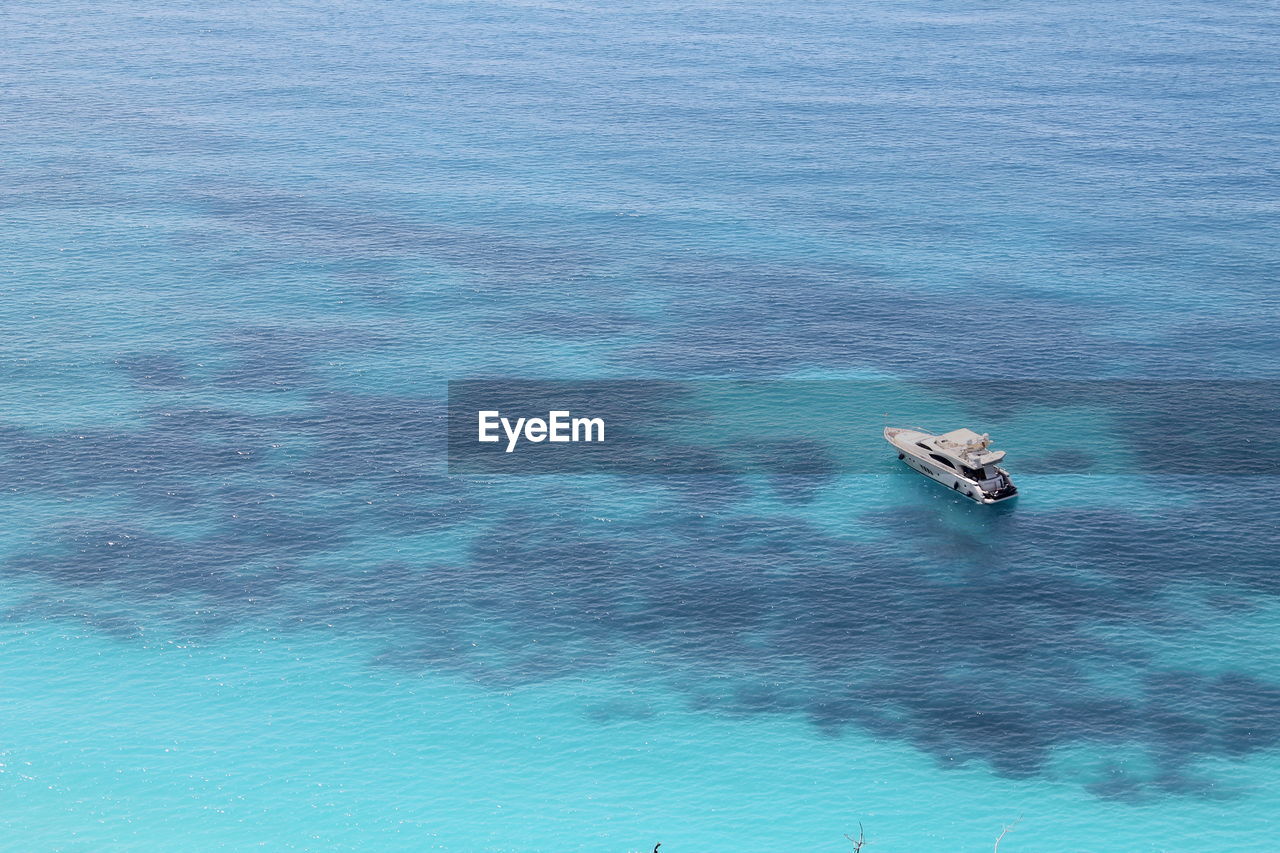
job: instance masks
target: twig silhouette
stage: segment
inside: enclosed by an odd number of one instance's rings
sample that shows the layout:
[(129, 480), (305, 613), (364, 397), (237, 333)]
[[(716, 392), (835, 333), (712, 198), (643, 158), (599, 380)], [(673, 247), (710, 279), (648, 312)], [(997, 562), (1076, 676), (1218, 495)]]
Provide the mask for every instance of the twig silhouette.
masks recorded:
[(850, 841), (853, 846), (854, 853), (859, 853), (866, 842), (865, 837), (865, 833), (863, 829), (863, 825), (859, 821), (859, 828), (860, 832), (858, 837), (856, 840), (851, 834), (845, 834), (846, 839)]
[(993, 853), (999, 853), (999, 847), (1001, 842), (1007, 834), (1015, 828), (1022, 819), (1021, 813), (1016, 820), (1012, 823), (1003, 827), (1002, 831), (996, 840), (993, 850)]

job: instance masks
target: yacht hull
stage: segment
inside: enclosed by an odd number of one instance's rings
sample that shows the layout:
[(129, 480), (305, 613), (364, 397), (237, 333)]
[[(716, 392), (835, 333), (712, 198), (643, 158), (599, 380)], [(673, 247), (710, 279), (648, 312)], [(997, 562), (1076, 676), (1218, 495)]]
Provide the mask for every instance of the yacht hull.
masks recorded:
[(921, 448), (915, 443), (926, 438), (932, 438), (931, 434), (921, 431), (903, 428), (885, 428), (884, 437), (898, 452), (898, 458), (909, 467), (956, 493), (981, 504), (994, 504), (1011, 500), (1017, 496), (1017, 490), (1011, 485), (1004, 492), (986, 493), (977, 482), (963, 477), (931, 459), (927, 450)]

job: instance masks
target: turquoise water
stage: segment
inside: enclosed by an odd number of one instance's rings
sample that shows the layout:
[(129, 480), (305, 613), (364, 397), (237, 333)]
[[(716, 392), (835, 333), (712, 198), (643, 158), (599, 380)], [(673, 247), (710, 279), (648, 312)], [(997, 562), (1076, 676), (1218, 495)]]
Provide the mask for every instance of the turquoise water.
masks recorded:
[[(1147, 469), (1066, 475), (1024, 472), (1014, 508), (966, 505), (895, 466), (795, 483), (770, 477), (449, 477), (443, 443), (445, 382), (466, 377), (912, 380), (963, 375), (977, 350), (988, 374), (1034, 380), (1276, 380), (1277, 19), (1264, 3), (947, 3), (706, 3), (7, 4), (4, 11), (5, 242), (0, 243), (4, 618), (0, 623), (0, 848), (18, 850), (353, 849), (483, 851), (839, 851), (861, 821), (875, 851), (980, 851), (1021, 814), (1000, 851), (1271, 851), (1280, 794), (1280, 614), (1275, 476), (1162, 477)], [(1069, 418), (1095, 441), (1116, 437), (1109, 410), (1076, 402)], [(1061, 422), (1053, 410), (1022, 409), (1005, 419), (1015, 439)], [(1224, 413), (1196, 404), (1180, 416), (1210, 436)], [(1276, 408), (1260, 382), (1254, 419)]]

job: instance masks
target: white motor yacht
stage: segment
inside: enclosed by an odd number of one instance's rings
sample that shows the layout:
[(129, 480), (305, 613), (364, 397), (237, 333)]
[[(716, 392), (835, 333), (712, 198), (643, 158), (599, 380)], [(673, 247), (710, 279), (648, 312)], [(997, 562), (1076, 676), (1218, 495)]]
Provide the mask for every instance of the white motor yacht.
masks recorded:
[(991, 450), (989, 436), (963, 428), (936, 435), (918, 429), (885, 427), (884, 438), (898, 450), (898, 458), (917, 471), (967, 497), (983, 504), (991, 504), (1011, 499), (1018, 494), (1006, 470), (997, 466), (1005, 456), (1004, 451)]

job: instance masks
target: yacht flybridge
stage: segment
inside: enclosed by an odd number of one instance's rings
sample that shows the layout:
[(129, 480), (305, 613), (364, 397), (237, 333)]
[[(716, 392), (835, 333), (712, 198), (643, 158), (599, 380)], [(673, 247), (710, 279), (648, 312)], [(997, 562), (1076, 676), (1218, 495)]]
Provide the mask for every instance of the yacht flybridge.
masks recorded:
[(989, 436), (964, 428), (938, 435), (915, 429), (886, 427), (884, 431), (884, 438), (898, 450), (898, 458), (917, 471), (980, 503), (989, 504), (1007, 500), (1018, 495), (1007, 471), (997, 466), (1005, 456), (1004, 451), (991, 450)]

